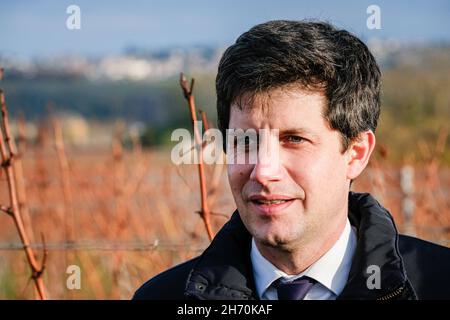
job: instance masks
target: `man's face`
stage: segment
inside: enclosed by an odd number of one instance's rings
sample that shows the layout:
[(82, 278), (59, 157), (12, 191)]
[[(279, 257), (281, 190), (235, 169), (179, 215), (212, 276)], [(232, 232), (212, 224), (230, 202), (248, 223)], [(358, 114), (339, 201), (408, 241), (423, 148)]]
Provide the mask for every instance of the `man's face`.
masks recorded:
[(252, 99), (241, 99), (241, 105), (231, 104), (229, 129), (256, 129), (278, 129), (278, 134), (275, 132), (259, 142), (258, 160), (256, 164), (228, 164), (228, 175), (231, 189), (241, 217), (249, 232), (254, 236), (257, 243), (292, 250), (297, 246), (325, 236), (343, 224), (347, 214), (347, 199), (350, 180), (347, 175), (348, 163), (348, 154), (342, 152), (342, 146), (339, 132), (331, 129), (323, 116), (327, 101), (325, 96), (320, 92), (284, 88), (271, 91), (269, 95), (258, 95)]

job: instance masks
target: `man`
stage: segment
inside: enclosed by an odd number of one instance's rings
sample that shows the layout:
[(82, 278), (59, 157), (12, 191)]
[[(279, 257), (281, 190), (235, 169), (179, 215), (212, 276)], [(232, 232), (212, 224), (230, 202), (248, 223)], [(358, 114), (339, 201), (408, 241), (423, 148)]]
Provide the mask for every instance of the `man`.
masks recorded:
[[(349, 191), (351, 183), (366, 167), (375, 145), (375, 132), (380, 111), (380, 72), (376, 62), (366, 45), (346, 31), (337, 29), (326, 23), (286, 21), (271, 21), (254, 27), (242, 35), (225, 52), (220, 62), (216, 82), (218, 119), (219, 127), (224, 135), (227, 129), (262, 130), (269, 133), (257, 138), (257, 163), (231, 163), (227, 165), (229, 181), (237, 210), (202, 255), (162, 273), (145, 283), (135, 294), (134, 299), (378, 299), (417, 299), (450, 298), (450, 249), (410, 237), (399, 235), (391, 215), (370, 194), (357, 194)], [(246, 139), (247, 151), (256, 142)]]

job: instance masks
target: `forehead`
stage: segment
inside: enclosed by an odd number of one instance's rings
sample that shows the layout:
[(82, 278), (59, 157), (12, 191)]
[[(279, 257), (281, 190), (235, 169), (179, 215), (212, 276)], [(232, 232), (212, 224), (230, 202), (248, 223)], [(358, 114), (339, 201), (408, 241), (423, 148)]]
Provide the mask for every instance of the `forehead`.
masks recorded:
[(230, 117), (229, 128), (270, 127), (274, 128), (301, 127), (312, 129), (314, 128), (329, 127), (324, 117), (324, 113), (326, 109), (327, 100), (323, 91), (317, 90), (309, 90), (296, 87), (285, 87), (275, 89), (265, 92), (251, 95), (245, 94), (235, 100), (230, 107)]

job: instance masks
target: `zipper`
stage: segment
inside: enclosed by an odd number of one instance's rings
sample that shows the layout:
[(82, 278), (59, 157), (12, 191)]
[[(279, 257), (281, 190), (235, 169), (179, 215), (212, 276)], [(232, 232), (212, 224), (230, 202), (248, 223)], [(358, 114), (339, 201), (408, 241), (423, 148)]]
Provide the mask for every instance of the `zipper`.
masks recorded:
[(392, 300), (393, 299), (399, 295), (404, 291), (405, 287), (405, 285), (404, 285), (389, 293), (379, 298), (377, 298), (377, 300), (384, 301), (388, 300)]

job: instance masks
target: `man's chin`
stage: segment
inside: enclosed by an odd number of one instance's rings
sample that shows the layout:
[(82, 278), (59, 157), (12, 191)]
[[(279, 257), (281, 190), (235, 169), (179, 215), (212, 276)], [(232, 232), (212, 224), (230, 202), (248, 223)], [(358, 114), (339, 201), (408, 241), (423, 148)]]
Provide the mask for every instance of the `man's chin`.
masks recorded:
[(263, 233), (261, 232), (257, 232), (254, 236), (256, 242), (264, 246), (276, 248), (281, 248), (285, 246), (290, 243), (289, 239), (287, 238), (285, 234), (278, 232), (267, 232)]

